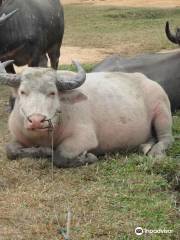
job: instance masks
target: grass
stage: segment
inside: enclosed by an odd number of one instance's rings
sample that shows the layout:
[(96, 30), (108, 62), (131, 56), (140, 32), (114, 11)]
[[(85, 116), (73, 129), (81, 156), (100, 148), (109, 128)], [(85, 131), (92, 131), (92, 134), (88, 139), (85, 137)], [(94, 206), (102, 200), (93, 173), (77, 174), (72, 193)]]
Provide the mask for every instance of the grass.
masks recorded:
[[(0, 87), (0, 93), (1, 97), (0, 102), (0, 186), (0, 240), (19, 240), (23, 239), (34, 240), (56, 240), (63, 239), (59, 233), (60, 229), (66, 226), (66, 215), (69, 207), (72, 213), (71, 240), (125, 240), (148, 239), (162, 240), (179, 239), (180, 217), (178, 212), (180, 199), (179, 192), (179, 179), (180, 167), (179, 163), (180, 145), (178, 138), (168, 152), (168, 156), (160, 161), (132, 153), (124, 153), (112, 155), (108, 155), (96, 164), (74, 169), (54, 169), (53, 180), (52, 175), (51, 163), (45, 159), (38, 160), (32, 159), (26, 159), (14, 161), (7, 160), (4, 146), (11, 138), (7, 129), (7, 122), (8, 114), (5, 109), (9, 94), (9, 90), (5, 87)], [(143, 50), (158, 49), (161, 45), (153, 40), (157, 36), (153, 33), (158, 21), (161, 25), (168, 16), (174, 23), (178, 21), (179, 9), (171, 10), (160, 10), (130, 9), (124, 10), (112, 8), (100, 7), (95, 8), (77, 5), (65, 7), (66, 17), (66, 33), (65, 44), (96, 47), (101, 46), (108, 47), (112, 44), (118, 43), (121, 38), (122, 44), (127, 41), (134, 44), (139, 52)], [(139, 237), (135, 236), (134, 229), (138, 226), (149, 229), (168, 229), (173, 230), (173, 234), (156, 234)], [(173, 131), (176, 136), (180, 134), (180, 116), (178, 112), (174, 117)], [(145, 38), (143, 47), (136, 41), (140, 37)], [(87, 71), (92, 70), (93, 64), (84, 65)], [(61, 68), (73, 70), (73, 66), (61, 66)], [(141, 35), (135, 38), (138, 31)], [(134, 50), (129, 49), (129, 54)], [(106, 32), (102, 31), (106, 26)], [(94, 35), (98, 32), (98, 36)]]
[[(76, 71), (76, 67), (72, 64), (70, 65), (60, 65), (59, 70), (65, 70)], [(85, 69), (87, 73), (92, 71), (96, 64), (91, 64), (85, 63), (87, 64), (82, 64), (83, 68)]]
[(120, 51), (121, 54), (127, 54), (131, 55), (136, 53), (157, 51), (168, 48), (173, 48), (173, 45), (167, 41), (164, 31), (165, 23), (169, 19), (173, 29), (179, 24), (180, 8), (168, 9), (123, 8), (103, 6), (105, 7), (94, 7), (90, 5), (65, 5), (65, 17), (66, 23), (64, 45), (85, 47), (112, 48), (116, 51)]

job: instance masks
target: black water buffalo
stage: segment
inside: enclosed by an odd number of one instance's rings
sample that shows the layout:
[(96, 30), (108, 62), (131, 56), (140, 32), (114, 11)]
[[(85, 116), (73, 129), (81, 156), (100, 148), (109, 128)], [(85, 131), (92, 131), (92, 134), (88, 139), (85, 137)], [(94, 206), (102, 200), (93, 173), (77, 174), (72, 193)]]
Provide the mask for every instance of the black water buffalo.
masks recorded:
[[(116, 54), (108, 57), (97, 65), (92, 71), (95, 72), (109, 71), (111, 72), (115, 71), (130, 72), (139, 72), (145, 74), (149, 78), (159, 83), (165, 90), (169, 98), (171, 103), (171, 107), (172, 111), (180, 109), (180, 51), (176, 51), (178, 52), (164, 53), (144, 54), (130, 58), (128, 57), (122, 57)], [(169, 40), (176, 44), (180, 44), (180, 29), (177, 28), (176, 34), (171, 34), (168, 21), (165, 28), (166, 34)]]
[[(57, 69), (60, 53), (60, 49), (62, 41), (64, 30), (64, 20), (63, 9), (59, 0), (28, 0), (24, 1), (20, 0), (8, 0), (0, 2), (0, 17), (11, 12), (16, 9), (18, 9), (17, 13), (3, 25), (0, 29), (0, 60), (5, 61), (10, 59), (14, 59), (15, 65), (20, 66), (28, 64), (30, 66), (43, 66), (47, 65), (47, 59), (46, 54), (47, 52), (50, 59), (51, 65), (54, 69)], [(12, 64), (7, 70), (10, 72), (15, 72)]]

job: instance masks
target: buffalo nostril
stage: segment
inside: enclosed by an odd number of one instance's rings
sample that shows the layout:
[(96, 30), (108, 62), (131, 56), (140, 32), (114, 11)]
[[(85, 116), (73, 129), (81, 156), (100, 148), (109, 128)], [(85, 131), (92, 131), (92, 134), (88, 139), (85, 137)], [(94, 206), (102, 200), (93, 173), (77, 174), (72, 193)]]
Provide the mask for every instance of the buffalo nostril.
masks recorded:
[(32, 121), (28, 116), (27, 118), (30, 123), (32, 123)]
[(43, 124), (46, 120), (46, 116), (39, 114), (34, 114), (32, 115), (27, 117), (28, 122), (30, 127), (37, 128), (43, 127), (42, 126)]
[(45, 116), (40, 122), (42, 123), (45, 122), (46, 118)]

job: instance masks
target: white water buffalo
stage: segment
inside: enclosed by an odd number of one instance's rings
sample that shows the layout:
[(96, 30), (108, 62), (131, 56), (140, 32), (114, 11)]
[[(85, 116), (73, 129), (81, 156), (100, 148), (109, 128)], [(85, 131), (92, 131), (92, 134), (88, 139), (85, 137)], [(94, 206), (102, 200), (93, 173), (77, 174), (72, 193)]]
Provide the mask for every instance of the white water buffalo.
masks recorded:
[(44, 68), (26, 68), (20, 75), (6, 74), (1, 63), (0, 83), (8, 85), (14, 88), (16, 92), (16, 100), (14, 108), (9, 117), (9, 129), (12, 135), (13, 141), (7, 145), (7, 154), (8, 158), (13, 159), (23, 157), (50, 157), (51, 153), (51, 134), (53, 135), (54, 149), (54, 164), (59, 167), (74, 167), (97, 161), (97, 155), (125, 149), (132, 149), (141, 146), (142, 151), (147, 155), (160, 157), (164, 155), (166, 150), (173, 140), (171, 129), (172, 121), (169, 101), (167, 96), (163, 89), (156, 83), (150, 80), (145, 76), (139, 73), (124, 73), (116, 72), (110, 73), (106, 72), (86, 74), (80, 64), (75, 62), (78, 72), (60, 71)]

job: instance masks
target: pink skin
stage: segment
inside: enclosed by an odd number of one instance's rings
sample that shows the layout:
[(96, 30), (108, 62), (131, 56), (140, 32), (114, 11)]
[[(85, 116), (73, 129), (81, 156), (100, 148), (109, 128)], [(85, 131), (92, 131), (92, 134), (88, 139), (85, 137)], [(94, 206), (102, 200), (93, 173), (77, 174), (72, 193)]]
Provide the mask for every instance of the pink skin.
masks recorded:
[(27, 125), (27, 129), (30, 130), (43, 129), (44, 123), (46, 118), (44, 118), (46, 117), (40, 114), (33, 114), (35, 115), (30, 115), (32, 116), (28, 117)]
[[(85, 152), (92, 152), (97, 154), (116, 151), (120, 149), (124, 149), (128, 150), (143, 144), (143, 152), (153, 156), (164, 156), (165, 151), (172, 142), (172, 134), (171, 130), (172, 122), (169, 100), (163, 89), (156, 83), (148, 79), (143, 74), (111, 73), (95, 73), (87, 74), (87, 80), (81, 87), (76, 90), (64, 92), (57, 92), (55, 85), (51, 85), (54, 76), (52, 70), (38, 70), (30, 69), (26, 72), (25, 76), (33, 75), (33, 81), (22, 82), (20, 87), (17, 92), (17, 98), (15, 107), (9, 119), (9, 128), (16, 141), (27, 147), (40, 146), (51, 147), (51, 137), (47, 131), (39, 131), (39, 129), (47, 126), (44, 116), (48, 119), (51, 119), (54, 127), (54, 141), (56, 149), (57, 165), (62, 167), (61, 163), (66, 160), (69, 165), (69, 158), (74, 161), (76, 166), (81, 163), (75, 161), (79, 156)], [(152, 139), (152, 124), (155, 130), (157, 139), (150, 145), (149, 141)], [(56, 114), (57, 110), (61, 112), (60, 116)], [(82, 164), (87, 163), (87, 161), (80, 160)], [(47, 86), (44, 88), (45, 78)], [(53, 91), (54, 95), (50, 95)], [(25, 94), (22, 94), (24, 90)]]

